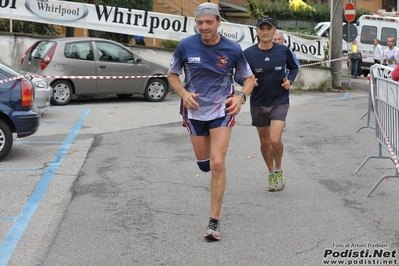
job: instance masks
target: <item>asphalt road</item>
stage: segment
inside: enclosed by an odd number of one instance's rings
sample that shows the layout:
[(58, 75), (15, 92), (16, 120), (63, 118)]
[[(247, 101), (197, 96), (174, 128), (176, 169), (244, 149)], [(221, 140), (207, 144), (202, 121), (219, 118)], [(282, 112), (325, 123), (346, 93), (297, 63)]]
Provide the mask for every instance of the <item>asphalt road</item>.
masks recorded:
[[(0, 166), (1, 175), (0, 202), (0, 266), (42, 265), (251, 265), (327, 265), (338, 259), (360, 265), (361, 260), (395, 261), (399, 243), (397, 195), (399, 191), (398, 179), (384, 180), (369, 198), (365, 196), (380, 176), (396, 172), (391, 160), (370, 160), (357, 174), (353, 173), (368, 155), (378, 155), (378, 145), (374, 138), (374, 131), (367, 127), (356, 133), (359, 128), (365, 126), (366, 118), (361, 119), (367, 110), (368, 94), (359, 90), (348, 93), (296, 93), (291, 95), (291, 106), (283, 138), (285, 149), (283, 163), (288, 185), (284, 192), (272, 193), (266, 191), (266, 168), (260, 154), (258, 135), (250, 123), (249, 105), (244, 105), (234, 127), (227, 158), (228, 181), (222, 211), (222, 241), (208, 244), (203, 238), (209, 214), (209, 174), (200, 172), (197, 167), (188, 134), (182, 126), (178, 111), (179, 97), (170, 94), (162, 103), (149, 103), (141, 99), (123, 100), (115, 98), (79, 101), (64, 107), (51, 107), (43, 115), (42, 124), (38, 133), (28, 138), (16, 141), (12, 152)], [(378, 257), (380, 250), (387, 252), (385, 258)]]

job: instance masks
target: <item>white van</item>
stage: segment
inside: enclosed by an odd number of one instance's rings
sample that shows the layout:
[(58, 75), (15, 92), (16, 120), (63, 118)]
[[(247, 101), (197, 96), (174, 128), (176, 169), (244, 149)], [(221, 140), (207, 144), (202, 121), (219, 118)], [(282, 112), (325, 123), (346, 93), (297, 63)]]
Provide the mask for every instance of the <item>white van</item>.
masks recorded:
[(357, 23), (359, 32), (357, 40), (358, 45), (363, 57), (362, 68), (363, 69), (369, 70), (371, 65), (374, 64), (373, 55), (374, 43), (374, 39), (379, 39), (384, 51), (387, 47), (387, 37), (393, 37), (395, 41), (397, 47), (399, 42), (398, 36), (399, 24), (399, 12), (380, 12), (376, 15), (363, 15), (359, 18)]
[[(330, 29), (331, 22), (321, 22), (317, 24), (314, 29), (319, 37), (323, 37), (328, 38)], [(343, 38), (342, 40), (342, 52), (343, 54), (347, 54), (348, 46), (348, 42), (346, 42)], [(344, 21), (343, 25), (347, 24)], [(349, 44), (349, 47), (351, 47), (351, 44)], [(343, 34), (348, 34), (344, 32)]]

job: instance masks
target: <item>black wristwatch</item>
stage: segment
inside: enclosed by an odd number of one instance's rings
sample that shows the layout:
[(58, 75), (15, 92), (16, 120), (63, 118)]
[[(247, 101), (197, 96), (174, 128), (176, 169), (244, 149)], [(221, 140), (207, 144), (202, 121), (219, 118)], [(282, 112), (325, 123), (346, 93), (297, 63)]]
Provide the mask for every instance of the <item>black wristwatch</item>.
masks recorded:
[(239, 92), (238, 95), (242, 96), (243, 100), (242, 104), (245, 104), (246, 100), (247, 97), (245, 93), (241, 92)]
[(293, 84), (293, 80), (291, 79), (289, 79), (291, 87)]

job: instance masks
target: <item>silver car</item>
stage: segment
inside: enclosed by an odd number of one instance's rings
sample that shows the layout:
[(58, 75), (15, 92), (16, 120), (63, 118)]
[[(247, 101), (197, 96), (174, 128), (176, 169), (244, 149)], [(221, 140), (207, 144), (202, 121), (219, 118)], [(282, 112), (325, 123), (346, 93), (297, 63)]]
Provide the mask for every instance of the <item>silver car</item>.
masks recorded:
[(50, 102), (53, 95), (53, 89), (48, 82), (38, 77), (33, 77), (32, 81), (34, 85), (35, 90), (34, 103), (35, 106), (41, 109), (44, 109), (50, 106), (51, 104)]
[(64, 105), (69, 103), (74, 95), (113, 94), (126, 98), (136, 94), (144, 95), (146, 100), (156, 102), (164, 100), (170, 88), (166, 75), (169, 68), (158, 63), (143, 59), (128, 48), (116, 42), (100, 38), (73, 37), (69, 38), (61, 38), (36, 41), (25, 53), (21, 61), (21, 70), (36, 74), (46, 78), (55, 91), (51, 101), (52, 105)]

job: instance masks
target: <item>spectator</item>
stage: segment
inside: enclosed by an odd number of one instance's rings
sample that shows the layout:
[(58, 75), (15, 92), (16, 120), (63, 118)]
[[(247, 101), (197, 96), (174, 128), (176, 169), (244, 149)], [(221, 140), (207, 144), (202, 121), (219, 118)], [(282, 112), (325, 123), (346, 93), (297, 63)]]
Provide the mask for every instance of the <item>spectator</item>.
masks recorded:
[(373, 56), (374, 63), (379, 64), (381, 64), (381, 61), (383, 57), (383, 49), (381, 45), (380, 44), (380, 40), (378, 39), (374, 39), (374, 43)]
[(357, 79), (358, 75), (360, 74), (359, 69), (360, 61), (362, 60), (362, 56), (357, 45), (357, 41), (355, 39), (352, 43), (351, 54), (350, 53), (351, 67), (351, 74), (353, 78)]
[(383, 54), (383, 64), (388, 66), (389, 67), (394, 68), (396, 67), (398, 62), (399, 62), (399, 48), (395, 47), (395, 41), (393, 37), (388, 37), (387, 40), (388, 48), (386, 48)]

